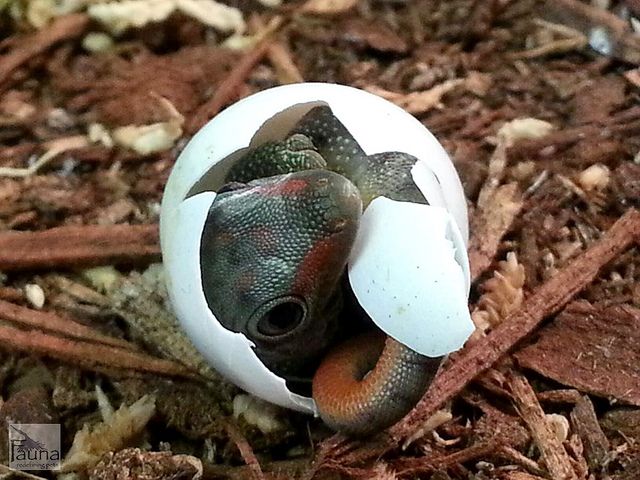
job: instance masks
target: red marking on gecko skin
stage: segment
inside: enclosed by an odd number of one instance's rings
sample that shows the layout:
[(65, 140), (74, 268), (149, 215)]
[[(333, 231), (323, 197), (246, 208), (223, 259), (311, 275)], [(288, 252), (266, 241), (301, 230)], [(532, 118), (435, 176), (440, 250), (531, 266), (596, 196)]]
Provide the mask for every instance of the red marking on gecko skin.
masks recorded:
[(268, 185), (261, 186), (257, 188), (257, 192), (265, 196), (292, 196), (303, 192), (308, 188), (309, 184), (308, 180), (298, 179), (290, 179), (288, 180)]
[(313, 246), (306, 254), (302, 260), (293, 282), (294, 291), (303, 292), (309, 292), (313, 290), (314, 286), (318, 280), (318, 272), (328, 263), (330, 263), (335, 255), (335, 249), (338, 245), (337, 239), (331, 237), (316, 242)]

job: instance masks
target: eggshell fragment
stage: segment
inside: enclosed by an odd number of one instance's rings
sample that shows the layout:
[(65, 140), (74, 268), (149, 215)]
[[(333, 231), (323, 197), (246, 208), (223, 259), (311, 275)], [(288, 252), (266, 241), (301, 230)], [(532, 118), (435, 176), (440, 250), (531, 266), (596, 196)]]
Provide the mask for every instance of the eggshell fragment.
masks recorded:
[(466, 254), (461, 257), (460, 250), (464, 245), (452, 215), (445, 208), (391, 200), (385, 197), (379, 197), (371, 202), (363, 215), (349, 265), (349, 280), (358, 301), (375, 323), (388, 335), (419, 353), (432, 357), (444, 355), (460, 348), (474, 329), (467, 306), (467, 283)]

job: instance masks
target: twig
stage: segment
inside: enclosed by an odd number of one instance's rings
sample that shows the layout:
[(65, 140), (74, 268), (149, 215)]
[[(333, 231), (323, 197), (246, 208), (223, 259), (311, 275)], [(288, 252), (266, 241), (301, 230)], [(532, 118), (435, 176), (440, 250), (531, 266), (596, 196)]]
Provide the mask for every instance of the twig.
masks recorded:
[(502, 445), (499, 450), (499, 455), (511, 463), (518, 465), (537, 475), (544, 475), (545, 473), (543, 468), (534, 460), (524, 455), (514, 448), (507, 445)]
[(538, 47), (523, 51), (514, 53), (509, 55), (510, 60), (532, 59), (548, 55), (564, 53), (582, 49), (589, 44), (586, 37), (582, 35), (572, 38), (560, 39), (545, 44)]
[(124, 340), (119, 339), (102, 334), (91, 328), (71, 320), (67, 320), (53, 313), (47, 312), (43, 312), (31, 309), (0, 300), (0, 319), (10, 321), (22, 326), (26, 326), (56, 333), (73, 338), (114, 346), (131, 350), (136, 350), (135, 346)]
[(0, 344), (3, 349), (23, 351), (32, 354), (52, 357), (84, 368), (102, 371), (106, 368), (113, 369), (120, 369), (145, 373), (192, 378), (198, 378), (195, 374), (176, 362), (160, 359), (144, 354), (116, 347), (77, 340), (66, 339), (35, 330), (26, 331), (6, 325), (0, 325)]
[(234, 425), (228, 422), (225, 425), (230, 438), (236, 445), (243, 459), (249, 468), (253, 480), (264, 480), (265, 477), (257, 458), (251, 447), (246, 439)]
[(212, 98), (204, 104), (199, 107), (187, 125), (186, 132), (193, 134), (198, 130), (210, 119), (220, 112), (224, 106), (236, 99), (239, 91), (245, 80), (255, 65), (262, 60), (269, 48), (271, 43), (270, 37), (266, 37), (255, 47), (243, 57), (231, 71), (226, 78), (217, 88)]
[(497, 327), (485, 337), (454, 355), (449, 364), (443, 368), (434, 381), (427, 393), (412, 412), (391, 429), (391, 435), (399, 441), (410, 436), (439, 407), (462, 390), (470, 381), (494, 364), (498, 359), (538, 326), (547, 317), (557, 312), (580, 291), (593, 280), (601, 268), (619, 255), (640, 238), (640, 212), (631, 208), (599, 240), (553, 277), (541, 286), (524, 302), (521, 308), (511, 314)]
[(524, 376), (512, 370), (507, 375), (507, 386), (512, 394), (513, 401), (520, 415), (529, 428), (534, 441), (541, 453), (542, 458), (552, 478), (558, 480), (578, 480), (572, 467), (570, 458), (560, 440), (554, 432), (545, 417), (545, 413), (537, 400), (535, 393)]
[(450, 466), (489, 456), (499, 448), (499, 444), (494, 441), (488, 441), (471, 446), (446, 456), (426, 456), (418, 458), (401, 458), (395, 462), (390, 462), (391, 466), (396, 470), (398, 476), (408, 476), (412, 478), (421, 473), (431, 472), (437, 469), (445, 469)]
[(153, 225), (73, 226), (64, 226), (42, 231), (19, 232), (11, 231), (0, 233), (0, 271), (9, 271), (66, 267), (90, 266), (119, 263), (147, 262), (160, 259), (160, 252), (157, 225)]
[(50, 25), (25, 38), (21, 38), (15, 45), (19, 45), (15, 50), (0, 58), (0, 91), (4, 90), (13, 72), (34, 57), (40, 54), (61, 41), (78, 37), (83, 34), (89, 24), (89, 19), (87, 15), (83, 14), (72, 14), (59, 17), (53, 21)]
[(30, 176), (35, 174), (60, 154), (70, 150), (80, 149), (88, 146), (89, 142), (87, 137), (83, 135), (75, 135), (77, 136), (66, 137), (59, 139), (54, 143), (52, 143), (48, 150), (36, 161), (31, 165), (25, 168), (0, 167), (0, 177), (21, 178)]
[(270, 62), (274, 66), (279, 83), (284, 84), (304, 82), (304, 79), (300, 71), (293, 60), (291, 52), (287, 44), (283, 38), (278, 41), (276, 41), (269, 45), (267, 52), (267, 56)]

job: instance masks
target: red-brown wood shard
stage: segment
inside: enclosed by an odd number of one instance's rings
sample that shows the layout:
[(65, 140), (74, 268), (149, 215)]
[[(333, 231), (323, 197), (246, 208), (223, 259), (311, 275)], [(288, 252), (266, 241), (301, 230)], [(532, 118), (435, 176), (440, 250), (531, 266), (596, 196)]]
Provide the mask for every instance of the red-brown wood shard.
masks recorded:
[(624, 403), (640, 406), (640, 310), (627, 305), (600, 307), (582, 301), (573, 303), (548, 326), (541, 330), (539, 341), (514, 354), (520, 365), (533, 370), (560, 383), (574, 387), (581, 391), (617, 400)]
[(9, 231), (0, 233), (0, 271), (12, 271), (30, 269), (47, 269), (123, 263), (138, 263), (159, 260), (160, 256), (158, 225), (124, 225), (100, 226), (95, 225), (79, 226), (64, 226), (42, 231), (31, 231), (27, 232)]

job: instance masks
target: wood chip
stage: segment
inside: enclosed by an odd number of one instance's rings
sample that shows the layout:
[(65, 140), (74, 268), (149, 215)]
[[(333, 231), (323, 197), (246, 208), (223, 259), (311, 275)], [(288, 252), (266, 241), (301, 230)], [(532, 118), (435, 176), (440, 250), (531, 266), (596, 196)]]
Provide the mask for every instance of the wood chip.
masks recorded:
[(0, 271), (12, 271), (30, 269), (45, 269), (112, 264), (151, 262), (160, 258), (160, 251), (157, 225), (128, 225), (98, 226), (89, 225), (85, 226), (64, 226), (42, 231), (19, 232), (15, 231), (7, 231), (0, 233)]
[(640, 321), (640, 310), (624, 305), (605, 307), (593, 306), (587, 302), (581, 301), (572, 304), (548, 326), (541, 330), (539, 339), (533, 344), (516, 353), (515, 356), (520, 365), (534, 370), (565, 385), (574, 387), (581, 391), (609, 398), (614, 398), (622, 402), (640, 406)]
[(271, 41), (269, 36), (263, 40), (243, 57), (229, 73), (225, 80), (218, 85), (212, 98), (204, 104), (199, 107), (187, 124), (186, 131), (193, 134), (199, 130), (205, 123), (216, 115), (227, 105), (237, 99), (239, 91), (244, 84), (244, 81), (256, 64), (262, 60), (268, 51)]
[(506, 472), (504, 476), (498, 477), (502, 480), (546, 480), (542, 477), (523, 472)]
[(514, 403), (520, 415), (527, 425), (537, 446), (541, 453), (542, 458), (553, 480), (577, 480), (569, 456), (548, 421), (542, 408), (538, 402), (535, 393), (524, 376), (512, 371), (507, 376), (507, 385), (512, 394)]
[(593, 405), (589, 397), (585, 395), (580, 400), (575, 406), (570, 415), (573, 430), (578, 434), (582, 441), (585, 451), (585, 455), (589, 468), (593, 471), (598, 471), (605, 466), (610, 446), (607, 438), (600, 427)]
[(407, 93), (406, 94), (390, 91), (374, 85), (369, 86), (364, 88), (369, 92), (382, 97), (396, 104), (411, 114), (422, 114), (436, 108), (442, 107), (442, 98), (450, 92), (465, 85), (466, 79), (451, 79), (443, 82), (427, 90)]
[(545, 318), (557, 312), (594, 279), (601, 268), (622, 253), (632, 244), (640, 239), (640, 212), (630, 208), (599, 240), (539, 288), (525, 300), (521, 308), (513, 313), (501, 324), (488, 335), (451, 356), (450, 362), (443, 367), (425, 395), (413, 411), (391, 429), (390, 433), (398, 441), (410, 437), (431, 414), (443, 404), (461, 391), (473, 379), (492, 365), (504, 354), (536, 328)]
[(270, 44), (267, 51), (267, 57), (275, 69), (278, 80), (280, 84), (287, 84), (304, 82), (304, 79), (299, 69), (295, 63), (291, 51), (283, 39)]
[(542, 392), (540, 392), (537, 394), (539, 401), (544, 402), (564, 404), (576, 404), (581, 400), (582, 396), (578, 390), (572, 389), (564, 389), (562, 390), (553, 390)]
[(359, 0), (308, 0), (300, 9), (301, 12), (322, 15), (331, 15), (344, 13), (350, 10), (356, 6)]
[(408, 45), (406, 41), (383, 22), (367, 20), (359, 18), (351, 18), (343, 26), (344, 30), (341, 34), (342, 38), (357, 46), (361, 46), (365, 48), (370, 48), (381, 52), (404, 53), (408, 50)]
[(89, 19), (87, 15), (83, 14), (70, 14), (72, 15), (61, 16), (57, 18), (48, 26), (39, 30), (33, 34), (22, 38), (15, 42), (17, 46), (14, 50), (0, 58), (0, 91), (5, 89), (12, 74), (19, 68), (54, 45), (62, 41), (79, 37), (84, 33), (89, 24)]
[(498, 250), (503, 236), (508, 232), (523, 206), (522, 195), (516, 183), (511, 183), (497, 188), (486, 201), (481, 210), (475, 217), (473, 232), (469, 246), (469, 258), (471, 270), (471, 277), (473, 281), (490, 266)]

